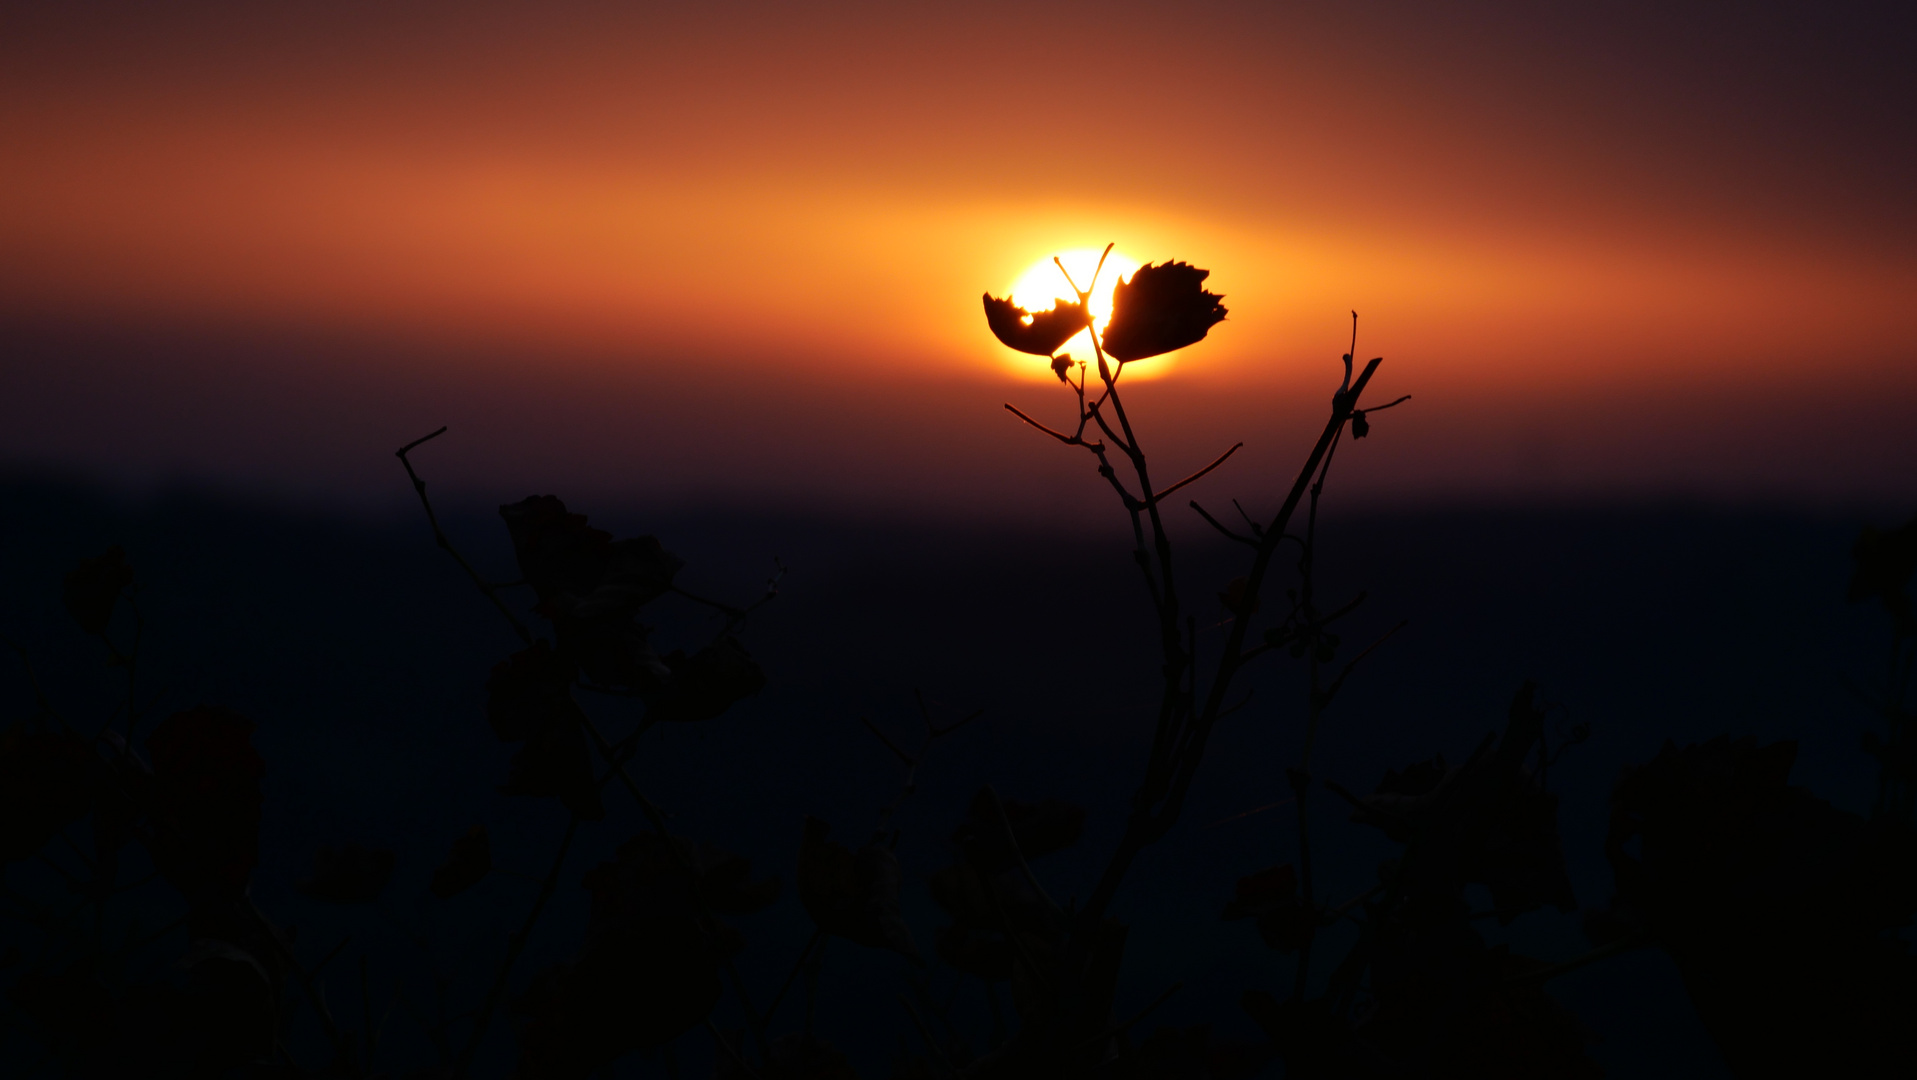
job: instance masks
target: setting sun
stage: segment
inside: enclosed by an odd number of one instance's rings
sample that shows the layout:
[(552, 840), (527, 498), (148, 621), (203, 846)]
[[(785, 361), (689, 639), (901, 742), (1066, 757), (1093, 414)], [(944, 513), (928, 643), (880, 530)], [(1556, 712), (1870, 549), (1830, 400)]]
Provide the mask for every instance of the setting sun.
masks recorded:
[[(1100, 249), (1086, 248), (1057, 253), (1057, 258), (1074, 281), (1083, 286), (1092, 280), (1095, 271), (1098, 275), (1091, 292), (1089, 307), (1101, 334), (1111, 317), (1113, 289), (1117, 281), (1134, 273), (1142, 264), (1136, 259), (1116, 250), (1106, 257), (1103, 269), (1099, 270)], [(1011, 299), (1020, 307), (1033, 312), (1050, 309), (1056, 299), (1073, 300), (1075, 291), (1049, 255), (1034, 262), (1011, 287)], [(1093, 351), (1088, 334), (1082, 331), (1063, 345), (1060, 351), (1089, 362)], [(1040, 366), (1039, 373), (1050, 378), (1049, 371)]]

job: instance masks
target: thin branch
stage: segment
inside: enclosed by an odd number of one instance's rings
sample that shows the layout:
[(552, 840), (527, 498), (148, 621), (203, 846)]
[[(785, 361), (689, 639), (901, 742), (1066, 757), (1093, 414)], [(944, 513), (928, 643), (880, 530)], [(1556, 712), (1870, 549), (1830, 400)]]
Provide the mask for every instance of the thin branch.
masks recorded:
[(1185, 984), (1180, 980), (1169, 987), (1150, 1003), (1129, 1018), (1112, 1026), (1104, 1032), (1087, 1041), (1085, 1045), (1087, 1049), (1094, 1048), (1105, 1041), (1118, 1035), (1138, 1024), (1180, 989)]
[(776, 996), (768, 1007), (763, 1018), (766, 1023), (770, 1024), (784, 998), (809, 957), (825, 936), (825, 931), (815, 928), (802, 950)]
[(734, 1046), (725, 1038), (708, 1016), (704, 1021), (704, 1026), (716, 1043), (742, 1072), (749, 1077), (757, 1078), (759, 1074), (747, 1063)]
[(1361, 591), (1353, 600), (1330, 614), (1318, 620), (1318, 626), (1323, 627), (1328, 626), (1353, 611), (1367, 599), (1368, 593)]
[(744, 614), (744, 610), (724, 602), (710, 599), (691, 592), (673, 583), (668, 587), (668, 591), (700, 604), (714, 608), (730, 616), (739, 616)]
[(347, 935), (330, 950), (326, 953), (320, 962), (302, 976), (303, 980), (310, 985), (315, 981), (324, 969), (332, 960), (336, 958), (351, 941), (351, 935)]
[(464, 1076), (469, 1073), (493, 1014), (503, 994), (514, 964), (525, 946), (556, 885), (578, 827), (579, 817), (571, 813), (565, 832), (548, 873), (525, 921), (510, 940), (507, 953), (491, 986), (455, 1068), (455, 1075)]
[(1016, 836), (999, 796), (991, 785), (987, 785), (984, 789), (1001, 826), (1005, 840), (1015, 857), (1024, 877), (1037, 894), (1054, 914), (1059, 913), (1058, 905), (1051, 899), (1031, 868), (1017, 841)]
[(676, 585), (669, 586), (669, 591), (696, 603), (716, 609), (726, 616), (725, 626), (720, 633), (720, 637), (730, 633), (755, 612), (778, 597), (778, 585), (787, 571), (787, 567), (775, 557), (775, 573), (767, 580), (766, 591), (758, 599), (743, 608), (695, 594)]
[[(643, 815), (662, 838), (669, 838), (666, 815), (641, 792), (626, 770), (625, 761), (588, 717), (582, 717), (582, 725), (601, 754), (612, 766), (612, 771), (638, 804)], [(744, 984), (730, 957), (721, 955), (720, 960), (722, 968), (730, 978), (763, 1056), (771, 1058), (764, 1025), (753, 1006)], [(677, 845), (668, 843), (667, 847), (684, 870), (696, 876), (699, 868)], [(713, 917), (703, 902), (694, 897), (699, 909), (701, 931), (709, 935), (713, 933)]]
[(1253, 535), (1262, 538), (1263, 525), (1247, 513), (1237, 498), (1233, 498), (1231, 501), (1249, 527)]
[(1230, 539), (1248, 546), (1256, 547), (1258, 542), (1251, 538), (1234, 532), (1223, 525), (1207, 512), (1200, 504), (1193, 500), (1187, 504), (1218, 532)]
[(1321, 709), (1329, 705), (1341, 688), (1347, 678), (1359, 663), (1408, 624), (1408, 620), (1402, 620), (1350, 661), (1346, 665), (1337, 677), (1319, 698), (1319, 705)]
[(1017, 416), (1026, 423), (1053, 437), (1066, 445), (1088, 445), (1079, 436), (1069, 436), (1057, 431), (1038, 421), (1009, 403), (1004, 403), (1003, 407)]
[(932, 737), (936, 739), (954, 733), (966, 726), (979, 717), (986, 711), (983, 707), (974, 711), (963, 718), (944, 728), (932, 729)]
[(583, 727), (602, 756), (611, 767), (612, 772), (635, 800), (648, 821), (661, 836), (667, 835), (667, 820), (665, 814), (641, 792), (626, 770), (627, 758), (606, 739), (589, 717), (582, 717)]
[[(1078, 917), (1082, 925), (1096, 925), (1103, 916), (1137, 853), (1175, 824), (1233, 680), (1242, 665), (1248, 620), (1234, 620), (1216, 672), (1202, 706), (1191, 713), (1188, 733), (1174, 743), (1168, 730), (1169, 718), (1162, 714), (1145, 782), (1139, 788), (1121, 840)], [(1383, 359), (1370, 360), (1356, 379), (1334, 395), (1330, 418), (1274, 518), (1263, 527), (1245, 592), (1247, 599), (1256, 597), (1288, 525), (1329, 452)]]
[(1336, 922), (1357, 907), (1384, 892), (1387, 887), (1383, 884), (1379, 884), (1369, 890), (1354, 897), (1335, 908), (1331, 909), (1324, 913), (1321, 922), (1326, 925), (1330, 925)]
[(956, 1074), (957, 1070), (944, 1052), (938, 1045), (934, 1037), (916, 1008), (905, 994), (899, 993), (897, 999), (907, 1011), (915, 1027), (928, 1048), (935, 1056), (947, 1074)]
[(1348, 352), (1342, 356), (1344, 367), (1344, 381), (1340, 389), (1341, 394), (1349, 390), (1352, 381), (1353, 363), (1355, 356), (1355, 342), (1357, 329), (1358, 314), (1354, 309), (1351, 313), (1352, 317), (1352, 327), (1351, 342)]
[(1212, 462), (1196, 472), (1152, 496), (1150, 502), (1155, 503), (1165, 498), (1177, 490), (1194, 482), (1220, 466), (1245, 444), (1238, 442)]
[(1206, 829), (1214, 828), (1221, 825), (1289, 804), (1293, 801), (1291, 797), (1267, 804), (1224, 818), (1202, 827)]
[(406, 470), (424, 509), (434, 534), (437, 545), (447, 552), (464, 569), (475, 585), (495, 606), (511, 625), (518, 636), (529, 646), (534, 642), (534, 636), (524, 623), (508, 608), (498, 594), (496, 586), (485, 580), (453, 546), (440, 525), (426, 493), (426, 484), (416, 473), (407, 455), (414, 448), (446, 432), (449, 428), (443, 427), (406, 445), (396, 452)]
[(346, 943), (346, 938), (310, 973), (303, 970), (296, 957), (258, 908), (249, 899), (245, 904), (263, 933), (285, 964), (299, 977), (304, 992), (334, 1050), (336, 1064), (347, 1065), (351, 1058), (350, 1043), (346, 1035), (340, 1030), (322, 996), (314, 988), (313, 981), (319, 971)]
[(1244, 696), (1235, 704), (1223, 708), (1218, 714), (1218, 719), (1222, 719), (1244, 708), (1253, 698), (1255, 690), (1248, 690)]
[(917, 765), (917, 760), (901, 748), (880, 729), (867, 718), (861, 717), (860, 722), (870, 731), (909, 768)]

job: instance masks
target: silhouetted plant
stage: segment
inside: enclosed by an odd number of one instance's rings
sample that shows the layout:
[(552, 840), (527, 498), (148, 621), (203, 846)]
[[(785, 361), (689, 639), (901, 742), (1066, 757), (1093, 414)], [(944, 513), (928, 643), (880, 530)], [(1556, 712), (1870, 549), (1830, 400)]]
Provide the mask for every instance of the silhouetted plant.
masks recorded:
[[(1359, 407), (1381, 357), (1354, 374), (1354, 350), (1343, 357), (1344, 378), (1331, 396), (1329, 419), (1274, 515), (1260, 521), (1239, 507), (1248, 531), (1229, 529), (1194, 501), (1188, 506), (1222, 535), (1250, 550), (1247, 570), (1217, 593), (1230, 618), (1225, 644), (1207, 671), (1199, 662), (1196, 615), (1185, 605), (1164, 510), (1167, 498), (1230, 460), (1242, 442), (1183, 479), (1161, 488), (1152, 480), (1150, 459), (1125, 407), (1120, 387), (1125, 366), (1196, 343), (1227, 315), (1220, 296), (1203, 290), (1209, 272), (1181, 262), (1148, 264), (1114, 287), (1112, 319), (1101, 332), (1084, 314), (1105, 258), (1082, 288), (1057, 264), (1077, 304), (1062, 299), (1046, 317), (1048, 327), (1067, 311), (1089, 332), (1093, 364), (1053, 356), (1051, 369), (1076, 395), (1076, 420), (1066, 431), (1049, 427), (1009, 403), (1005, 408), (1062, 444), (1089, 451), (1131, 522), (1134, 552), (1155, 616), (1162, 676), (1151, 750), (1118, 846), (1082, 909), (1050, 913), (1035, 944), (1012, 956), (1014, 980), (1024, 971), (1028, 999), (1042, 986), (1045, 1000), (1020, 1009), (1025, 1025), (992, 1062), (1014, 1073), (1078, 1074), (1102, 1067), (1115, 1054), (1126, 1060), (1130, 1023), (1112, 1027), (1109, 986), (1116, 973), (1125, 933), (1106, 913), (1136, 855), (1176, 826), (1216, 725), (1245, 703), (1231, 701), (1233, 687), (1257, 658), (1284, 649), (1305, 660), (1310, 673), (1303, 758), (1288, 774), (1298, 812), (1299, 869), (1276, 868), (1246, 883), (1227, 915), (1256, 917), (1262, 934), (1297, 951), (1298, 994), (1308, 979), (1311, 947), (1322, 915), (1312, 877), (1308, 811), (1310, 757), (1321, 718), (1364, 652), (1327, 681), (1320, 670), (1335, 659), (1339, 642), (1329, 628), (1361, 603), (1362, 595), (1334, 611), (1321, 609), (1313, 590), (1317, 511), (1329, 469), (1348, 424), (1366, 424), (1365, 415), (1406, 401), (1405, 397), (1367, 410)], [(1290, 540), (1299, 547), (1299, 587), (1287, 591), (1282, 615), (1255, 630), (1281, 545)], [(1033, 353), (1039, 317), (1027, 317), (1024, 335), (1005, 318), (1007, 302), (985, 296), (988, 323), (1003, 343)], [(1302, 530), (1291, 532), (1300, 507), (1306, 510)]]
[[(1116, 287), (1110, 324), (1093, 326), (1093, 279), (1037, 314), (985, 295), (988, 329), (1008, 347), (1043, 358), (1076, 400), (1074, 422), (1053, 429), (1008, 403), (1025, 423), (1092, 456), (1127, 517), (1160, 665), (1150, 743), (1118, 839), (1082, 903), (1058, 903), (1040, 875), (1044, 858), (1083, 841), (1086, 808), (977, 790), (946, 843), (950, 860), (924, 882), (946, 922), (926, 937), (907, 922), (897, 817), (933, 747), (979, 714), (939, 725), (921, 696), (916, 751), (866, 721), (905, 772), (868, 834), (840, 833), (816, 816), (769, 825), (795, 841), (795, 895), (813, 927), (776, 994), (755, 996), (734, 962), (745, 940), (731, 922), (782, 901), (780, 882), (711, 843), (675, 834), (626, 766), (653, 725), (705, 723), (763, 688), (765, 677), (735, 634), (777, 591), (782, 565), (755, 602), (739, 607), (689, 593), (676, 582), (684, 563), (653, 537), (616, 539), (549, 494), (500, 507), (521, 579), (488, 581), (446, 536), (409, 455), (444, 428), (397, 451), (438, 543), (512, 629), (522, 647), (494, 661), (484, 683), (486, 726), (514, 750), (497, 790), (516, 799), (551, 800), (566, 817), (538, 886), (488, 978), (456, 986), (427, 957), (443, 1008), (431, 1021), (396, 986), (391, 1004), (421, 1023), (438, 1057), (415, 1077), (465, 1077), (496, 1065), (480, 1055), (502, 1010), (515, 1021), (517, 1077), (586, 1079), (639, 1052), (677, 1076), (676, 1042), (703, 1027), (719, 1079), (851, 1080), (848, 1057), (814, 1033), (820, 971), (833, 940), (902, 957), (901, 1012), (861, 1023), (917, 1042), (895, 1060), (898, 1078), (1244, 1080), (1279, 1060), (1287, 1077), (1593, 1077), (1584, 1029), (1543, 988), (1553, 977), (1634, 948), (1663, 948), (1676, 964), (1704, 1023), (1738, 1074), (1862, 1075), (1909, 1056), (1917, 967), (1893, 932), (1917, 911), (1910, 684), (1917, 648), (1908, 584), (1917, 568), (1917, 522), (1858, 540), (1851, 600), (1879, 599), (1893, 619), (1885, 738), (1866, 741), (1885, 777), (1871, 821), (1841, 812), (1787, 783), (1795, 745), (1724, 739), (1663, 751), (1618, 780), (1605, 849), (1617, 884), (1610, 904), (1584, 918), (1591, 951), (1554, 964), (1489, 945), (1475, 927), (1546, 909), (1574, 912), (1548, 770), (1589, 728), (1551, 733), (1533, 685), (1518, 690), (1501, 725), (1450, 765), (1441, 754), (1391, 770), (1364, 796), (1311, 772), (1323, 720), (1356, 668), (1396, 627), (1349, 657), (1336, 628), (1366, 597), (1325, 604), (1317, 594), (1318, 510), (1338, 447), (1373, 432), (1363, 397), (1382, 360), (1354, 366), (1356, 328), (1322, 429), (1274, 511), (1229, 527), (1194, 501), (1186, 506), (1246, 555), (1245, 572), (1199, 591), (1226, 612), (1224, 645), (1200, 660), (1198, 619), (1167, 523), (1168, 498), (1227, 462), (1242, 444), (1163, 488), (1119, 391), (1125, 367), (1202, 341), (1227, 315), (1204, 270), (1179, 261), (1146, 265)], [(90, 731), (59, 711), (35, 681), (36, 711), (0, 734), (0, 868), (35, 865), (49, 899), (5, 881), (2, 910), (40, 932), (33, 954), (9, 953), (7, 1000), (57, 1073), (88, 1076), (378, 1076), (381, 1033), (361, 951), (359, 1031), (333, 1014), (324, 972), (349, 942), (318, 951), (253, 904), (265, 765), (245, 716), (209, 705), (172, 712), (140, 737), (154, 706), (137, 681), (142, 623), (124, 550), (83, 560), (62, 583), (65, 608), (125, 677), (125, 704)], [(1177, 827), (1214, 732), (1248, 703), (1252, 665), (1281, 653), (1304, 665), (1300, 759), (1282, 775), (1295, 816), (1296, 859), (1215, 883), (1223, 917), (1292, 966), (1284, 994), (1253, 987), (1240, 1001), (1264, 1042), (1215, 1041), (1210, 1024), (1144, 1028), (1178, 983), (1121, 1019), (1115, 1010), (1129, 932), (1113, 908), (1137, 855)], [(1398, 848), (1371, 879), (1338, 894), (1314, 879), (1310, 802), (1317, 780)], [(369, 905), (391, 888), (395, 852), (349, 842), (320, 847), (297, 889), (325, 905)], [(576, 881), (591, 903), (567, 959), (526, 975), (518, 962), (557, 891)], [(488, 830), (476, 824), (446, 844), (428, 891), (450, 903), (496, 873)], [(701, 646), (660, 652), (638, 615), (669, 596), (718, 611), (723, 627)], [(961, 1031), (925, 976), (933, 960), (984, 986), (992, 1033)], [(636, 813), (645, 826), (584, 872), (569, 861), (581, 829), (616, 827)], [(326, 1059), (316, 1067), (288, 1033), (301, 1007), (318, 1023)], [(622, 731), (581, 706), (581, 693), (632, 704)], [(1350, 921), (1356, 941), (1314, 970), (1328, 928)], [(177, 974), (156, 975), (135, 960), (176, 943)], [(722, 1031), (714, 1008), (729, 995), (746, 1027)], [(1054, 354), (1088, 330), (1092, 361)], [(803, 1018), (780, 1020), (788, 996), (804, 998)], [(90, 819), (91, 848), (73, 836)]]

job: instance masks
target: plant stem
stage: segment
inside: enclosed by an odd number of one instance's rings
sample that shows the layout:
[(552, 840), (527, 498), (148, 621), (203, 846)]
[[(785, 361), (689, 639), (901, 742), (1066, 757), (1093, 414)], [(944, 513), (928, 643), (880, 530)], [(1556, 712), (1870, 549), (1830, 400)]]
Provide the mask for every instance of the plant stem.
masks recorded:
[[(1236, 617), (1233, 621), (1215, 675), (1201, 709), (1196, 709), (1186, 730), (1173, 730), (1168, 710), (1161, 710), (1160, 729), (1145, 783), (1140, 786), (1118, 846), (1079, 916), (1081, 929), (1098, 925), (1136, 855), (1176, 823), (1212, 729), (1223, 710), (1227, 694), (1246, 657), (1244, 646), (1249, 627), (1248, 618)], [(1261, 531), (1243, 597), (1248, 609), (1255, 604), (1273, 557), (1297, 509), (1382, 359), (1371, 360), (1350, 387), (1334, 395), (1332, 414), (1275, 517)], [(1168, 773), (1168, 783), (1161, 787), (1162, 773)], [(1167, 700), (1175, 697), (1168, 681)]]
[(519, 930), (511, 937), (506, 955), (475, 1021), (475, 1025), (461, 1053), (453, 1074), (462, 1077), (468, 1074), (491, 1019), (503, 994), (514, 964), (524, 948), (556, 885), (578, 826), (579, 817), (570, 814), (566, 829), (550, 869), (527, 917)]

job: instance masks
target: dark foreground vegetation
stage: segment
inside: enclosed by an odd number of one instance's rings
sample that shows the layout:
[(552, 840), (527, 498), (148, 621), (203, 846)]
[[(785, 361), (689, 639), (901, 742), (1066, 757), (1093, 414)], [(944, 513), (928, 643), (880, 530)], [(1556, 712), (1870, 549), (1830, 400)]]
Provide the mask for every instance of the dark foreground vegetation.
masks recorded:
[[(501, 506), (502, 546), (427, 499), (427, 439), (400, 454), (431, 526), (397, 572), (314, 558), (307, 528), (258, 533), (222, 564), (224, 518), (188, 511), (175, 557), (206, 561), (182, 623), (225, 633), (169, 655), (137, 543), (64, 560), (56, 595), (85, 647), (14, 620), (11, 724), (0, 738), (0, 858), (5, 858), (5, 1064), (23, 1076), (712, 1076), (1577, 1077), (1603, 1074), (1592, 1002), (1665, 996), (1701, 1036), (1666, 1059), (1709, 1048), (1733, 1075), (1897, 1075), (1909, 1056), (1917, 982), (1901, 930), (1917, 907), (1911, 716), (1917, 523), (1855, 540), (1847, 599), (1878, 608), (1831, 644), (1800, 601), (1844, 571), (1773, 561), (1775, 520), (1592, 533), (1595, 518), (1402, 518), (1430, 563), (1408, 572), (1375, 555), (1388, 541), (1319, 521), (1331, 464), (1389, 430), (1365, 392), (1380, 366), (1349, 355), (1298, 475), (1228, 511), (1188, 502), (1185, 484), (1229, 459), (1158, 481), (1119, 394), (1124, 366), (1197, 341), (1225, 314), (1198, 271), (1170, 264), (1141, 271), (1090, 362), (1052, 355), (1084, 325), (1085, 293), (1034, 317), (987, 297), (991, 328), (1009, 345), (1047, 358), (1076, 404), (1067, 424), (1019, 412), (1044, 437), (1089, 456), (1123, 508), (1129, 565), (1093, 561), (1066, 538), (1036, 536), (989, 558), (960, 541), (889, 562), (831, 532), (806, 553), (858, 596), (745, 642), (801, 591), (808, 558), (741, 554), (762, 537), (616, 538), (550, 495)], [(1823, 748), (1848, 691), (1868, 704), (1864, 741), (1813, 763), (1833, 783), (1875, 776), (1867, 813), (1842, 809), (1791, 783), (1798, 751), (1779, 715)], [(1389, 614), (1394, 574), (1450, 577), (1449, 637), (1418, 636), (1415, 589)], [(1552, 697), (1564, 654), (1580, 679), (1622, 689), (1575, 706)], [(1809, 659), (1869, 648), (1849, 689)], [(1593, 591), (1531, 607), (1510, 597), (1571, 582)], [(10, 506), (53, 513), (59, 498), (16, 487)], [(1630, 1075), (1656, 1074), (1660, 1045), (1639, 1042)], [(334, 592), (365, 607), (320, 617)], [(1420, 648), (1437, 657), (1427, 669), (1391, 657)]]

